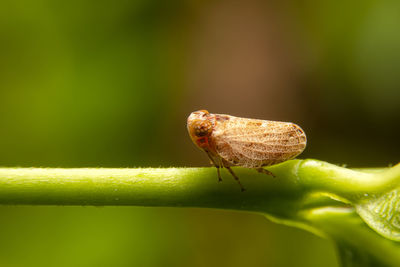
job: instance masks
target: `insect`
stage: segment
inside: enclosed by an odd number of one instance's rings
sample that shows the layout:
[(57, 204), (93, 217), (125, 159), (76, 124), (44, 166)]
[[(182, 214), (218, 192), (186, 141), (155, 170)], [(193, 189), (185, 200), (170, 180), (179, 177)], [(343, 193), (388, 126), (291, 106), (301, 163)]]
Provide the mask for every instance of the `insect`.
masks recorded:
[(218, 180), (222, 182), (220, 168), (226, 168), (238, 183), (242, 191), (246, 191), (238, 177), (231, 168), (231, 166), (241, 166), (247, 168), (252, 168), (262, 173), (274, 176), (275, 175), (263, 167), (273, 165), (293, 158), (302, 153), (306, 146), (306, 136), (303, 130), (299, 126), (294, 123), (243, 118), (220, 114), (214, 114), (210, 113), (206, 110), (200, 110), (191, 113), (187, 121), (187, 129), (192, 140), (198, 147), (206, 152), (213, 165), (217, 168)]

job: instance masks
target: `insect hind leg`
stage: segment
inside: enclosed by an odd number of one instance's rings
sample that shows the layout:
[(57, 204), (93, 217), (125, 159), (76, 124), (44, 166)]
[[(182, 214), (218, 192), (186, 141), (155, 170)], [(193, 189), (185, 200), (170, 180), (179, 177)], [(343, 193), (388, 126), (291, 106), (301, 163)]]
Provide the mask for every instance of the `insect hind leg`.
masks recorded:
[(260, 173), (266, 174), (272, 176), (272, 177), (276, 177), (272, 172), (268, 170), (261, 167), (262, 168), (256, 168), (256, 172), (257, 171)]

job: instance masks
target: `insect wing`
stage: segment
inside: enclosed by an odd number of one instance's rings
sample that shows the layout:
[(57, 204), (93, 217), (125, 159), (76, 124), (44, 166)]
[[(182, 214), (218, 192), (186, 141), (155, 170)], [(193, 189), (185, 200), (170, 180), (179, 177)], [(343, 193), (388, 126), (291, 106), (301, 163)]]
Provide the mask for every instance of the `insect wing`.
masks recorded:
[(215, 149), (218, 155), (233, 165), (237, 165), (245, 167), (253, 168), (275, 164), (293, 158), (302, 152), (306, 145), (306, 136), (299, 126), (292, 123), (271, 121), (240, 118), (226, 115), (217, 115), (217, 124), (214, 130), (212, 138), (215, 144)]

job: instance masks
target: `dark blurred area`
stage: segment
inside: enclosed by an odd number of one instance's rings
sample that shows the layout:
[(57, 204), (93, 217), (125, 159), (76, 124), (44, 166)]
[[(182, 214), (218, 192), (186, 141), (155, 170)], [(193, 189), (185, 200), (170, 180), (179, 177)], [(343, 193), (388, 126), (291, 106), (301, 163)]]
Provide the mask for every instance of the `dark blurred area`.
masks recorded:
[[(301, 158), (314, 158), (352, 167), (383, 167), (400, 162), (400, 33), (400, 1), (263, 1), (259, 0), (183, 1), (49, 1), (3, 0), (0, 4), (0, 165), (31, 167), (141, 167), (208, 166), (207, 157), (192, 144), (186, 130), (186, 119), (190, 112), (200, 109), (243, 117), (296, 122), (303, 127), (308, 136), (308, 146)], [(0, 207), (0, 266), (337, 266), (334, 249), (330, 243), (303, 231), (274, 224), (257, 215), (197, 209), (60, 207)]]

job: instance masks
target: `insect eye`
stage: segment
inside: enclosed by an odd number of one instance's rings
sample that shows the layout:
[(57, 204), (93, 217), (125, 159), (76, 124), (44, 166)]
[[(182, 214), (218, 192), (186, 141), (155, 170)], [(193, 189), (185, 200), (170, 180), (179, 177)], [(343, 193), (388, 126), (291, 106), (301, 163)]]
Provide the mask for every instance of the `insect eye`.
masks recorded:
[(203, 137), (209, 135), (211, 131), (212, 126), (210, 122), (206, 121), (202, 121), (197, 123), (194, 125), (194, 134), (198, 137)]

